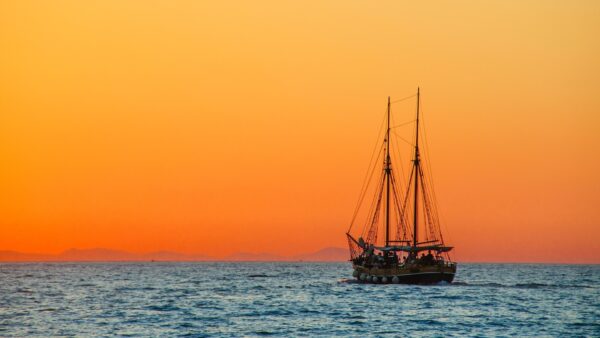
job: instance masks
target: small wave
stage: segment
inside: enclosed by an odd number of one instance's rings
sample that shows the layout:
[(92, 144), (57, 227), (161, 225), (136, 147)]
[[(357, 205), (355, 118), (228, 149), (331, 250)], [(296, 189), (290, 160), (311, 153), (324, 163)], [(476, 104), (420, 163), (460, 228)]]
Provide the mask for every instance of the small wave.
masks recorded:
[(348, 322), (349, 325), (358, 326), (363, 326), (365, 325), (365, 321), (353, 320)]
[(444, 324), (436, 320), (430, 319), (417, 319), (415, 320), (411, 320), (411, 322), (416, 323), (420, 325), (431, 326), (436, 326)]
[(347, 316), (346, 319), (361, 320), (366, 320), (367, 318), (367, 317), (360, 315), (349, 315), (351, 316)]
[(96, 285), (92, 283), (81, 283), (83, 284), (78, 284), (75, 286), (80, 287), (95, 287)]
[(514, 287), (519, 288), (534, 289), (539, 288), (543, 288), (556, 287), (559, 285), (553, 285), (537, 283), (517, 283), (519, 284), (515, 284)]
[(187, 329), (197, 327), (192, 323), (188, 322), (184, 322), (180, 324), (179, 323), (178, 328), (183, 329)]
[(589, 327), (593, 327), (600, 328), (600, 324), (596, 323), (580, 322), (574, 322), (572, 323), (568, 323), (567, 326), (570, 327), (574, 328)]
[(258, 335), (275, 335), (275, 333), (271, 331), (261, 330), (257, 331), (255, 331), (255, 334)]
[(481, 287), (500, 288), (508, 288), (531, 289), (556, 288), (588, 288), (591, 286), (581, 285), (566, 285), (554, 284), (534, 283), (536, 282), (528, 283), (506, 284), (497, 283), (493, 282), (485, 283), (476, 283), (458, 282), (454, 282), (449, 285), (456, 286)]
[(493, 282), (485, 283), (478, 283), (458, 282), (454, 282), (450, 285), (457, 286), (480, 287), (502, 288), (518, 287), (519, 284), (515, 285), (509, 285), (498, 283)]
[(18, 293), (33, 294), (33, 291), (29, 289), (25, 288), (18, 288), (17, 291)]
[(273, 277), (265, 274), (251, 274), (246, 277), (253, 278), (268, 278)]
[(479, 287), (484, 287), (499, 288), (514, 287), (511, 285), (507, 285), (499, 283), (492, 282), (486, 283), (478, 283), (458, 282), (454, 282), (450, 284), (453, 286), (458, 286)]
[(170, 311), (176, 311), (181, 309), (179, 307), (168, 304), (164, 305), (153, 305), (146, 308), (150, 310), (165, 312)]
[(298, 312), (301, 313), (304, 315), (311, 314), (321, 314), (321, 312), (317, 310), (306, 309), (302, 309)]
[(294, 314), (294, 312), (293, 311), (282, 308), (278, 308), (280, 309), (276, 309), (264, 312), (260, 315), (265, 316), (272, 316), (277, 317), (286, 316), (290, 316)]

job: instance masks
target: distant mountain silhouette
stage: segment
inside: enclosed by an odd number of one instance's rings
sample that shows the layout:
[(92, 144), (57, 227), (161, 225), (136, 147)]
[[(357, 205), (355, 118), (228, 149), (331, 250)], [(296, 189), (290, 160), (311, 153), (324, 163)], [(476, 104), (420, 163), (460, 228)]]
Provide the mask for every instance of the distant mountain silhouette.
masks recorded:
[(215, 260), (212, 257), (199, 254), (191, 254), (191, 255), (173, 252), (163, 251), (154, 252), (139, 254), (122, 251), (103, 248), (96, 248), (92, 249), (70, 249), (58, 254), (45, 254), (23, 253), (12, 251), (0, 251), (0, 261), (93, 261), (184, 261), (198, 261)]
[(121, 261), (138, 260), (138, 255), (127, 252), (121, 251), (102, 248), (96, 248), (92, 249), (69, 249), (57, 255), (58, 260), (77, 261)]
[(0, 262), (70, 261), (300, 261), (317, 262), (348, 261), (348, 255), (347, 250), (341, 248), (329, 247), (315, 252), (291, 256), (284, 256), (268, 253), (257, 253), (241, 252), (232, 254), (223, 258), (213, 257), (201, 254), (185, 254), (176, 252), (164, 251), (160, 251), (140, 254), (117, 250), (103, 248), (83, 249), (72, 248), (58, 254), (23, 253), (14, 251), (0, 251)]
[(214, 258), (206, 255), (198, 254), (184, 254), (176, 252), (164, 251), (156, 251), (158, 252), (153, 252), (145, 254), (140, 255), (144, 260), (167, 261), (203, 261), (214, 260)]
[(321, 261), (323, 262), (344, 261), (348, 261), (349, 257), (348, 250), (346, 249), (334, 247), (328, 247), (312, 253), (298, 255), (294, 256), (294, 260), (308, 261), (317, 262)]

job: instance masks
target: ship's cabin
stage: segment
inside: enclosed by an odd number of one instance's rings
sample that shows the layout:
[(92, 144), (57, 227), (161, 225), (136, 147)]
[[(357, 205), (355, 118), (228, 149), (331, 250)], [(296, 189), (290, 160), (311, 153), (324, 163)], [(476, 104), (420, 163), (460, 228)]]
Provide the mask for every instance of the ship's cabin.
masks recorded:
[(437, 250), (433, 249), (425, 250), (419, 250), (420, 248), (409, 250), (393, 250), (397, 248), (378, 248), (372, 245), (367, 245), (365, 249), (359, 256), (353, 259), (353, 263), (367, 267), (386, 267), (404, 265), (433, 266), (442, 265), (447, 265), (448, 262), (445, 260), (442, 254), (445, 250)]

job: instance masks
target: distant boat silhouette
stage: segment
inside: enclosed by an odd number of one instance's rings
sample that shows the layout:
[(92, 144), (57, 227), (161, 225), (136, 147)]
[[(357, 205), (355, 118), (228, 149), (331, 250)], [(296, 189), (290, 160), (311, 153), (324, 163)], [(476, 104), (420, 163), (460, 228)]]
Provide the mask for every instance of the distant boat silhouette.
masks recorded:
[[(406, 186), (403, 190), (396, 178), (390, 154), (391, 143), (390, 108), (391, 103), (389, 96), (387, 106), (387, 128), (384, 141), (380, 148), (380, 152), (375, 161), (383, 156), (383, 165), (374, 198), (371, 202), (369, 211), (360, 236), (356, 239), (351, 233), (372, 177), (375, 172), (375, 164), (367, 176), (347, 235), (353, 269), (353, 276), (360, 281), (368, 283), (391, 283), (426, 284), (452, 281), (456, 272), (457, 266), (449, 257), (450, 246), (445, 245), (442, 235), (431, 180), (425, 176), (419, 145), (419, 118), (420, 90), (417, 89), (416, 99), (417, 104), (414, 152), (411, 171)], [(380, 225), (384, 225), (383, 238), (379, 238)], [(384, 214), (384, 220), (380, 221), (381, 210)], [(418, 219), (421, 214), (423, 219)]]

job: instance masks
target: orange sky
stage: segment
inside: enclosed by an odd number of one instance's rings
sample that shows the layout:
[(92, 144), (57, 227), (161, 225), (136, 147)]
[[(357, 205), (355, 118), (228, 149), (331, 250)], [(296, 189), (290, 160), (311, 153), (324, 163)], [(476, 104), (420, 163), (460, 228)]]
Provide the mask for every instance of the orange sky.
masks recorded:
[[(70, 248), (104, 247), (133, 251), (171, 250), (220, 256), (240, 250), (292, 254), (347, 244), (345, 236), (388, 95), (400, 99), (421, 87), (435, 187), (447, 239), (457, 248), (454, 257), (461, 261), (600, 262), (600, 1), (469, 1), (447, 2), (384, 1), (370, 2), (336, 1), (1, 1), (0, 7), (0, 250), (55, 253)], [(398, 120), (409, 119), (415, 111), (410, 108)]]

